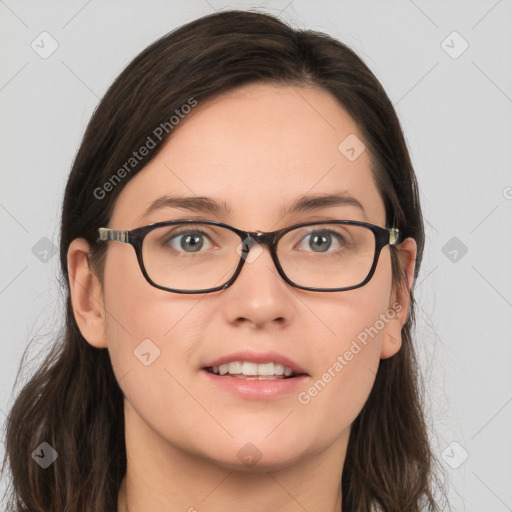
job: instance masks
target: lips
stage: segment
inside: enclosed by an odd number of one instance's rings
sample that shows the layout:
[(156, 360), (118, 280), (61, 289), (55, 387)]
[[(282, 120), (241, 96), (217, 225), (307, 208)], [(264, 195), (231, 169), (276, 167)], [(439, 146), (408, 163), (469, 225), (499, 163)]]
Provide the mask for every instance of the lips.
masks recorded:
[[(298, 392), (306, 385), (310, 379), (309, 375), (305, 373), (294, 376), (287, 377), (279, 376), (259, 376), (233, 375), (228, 374), (222, 375), (215, 374), (208, 371), (206, 367), (200, 370), (201, 379), (205, 379), (205, 391), (215, 393), (219, 391), (243, 400), (254, 401), (276, 400), (281, 399), (295, 400)], [(295, 368), (301, 370), (297, 364), (291, 363)], [(256, 365), (255, 363), (248, 363)]]

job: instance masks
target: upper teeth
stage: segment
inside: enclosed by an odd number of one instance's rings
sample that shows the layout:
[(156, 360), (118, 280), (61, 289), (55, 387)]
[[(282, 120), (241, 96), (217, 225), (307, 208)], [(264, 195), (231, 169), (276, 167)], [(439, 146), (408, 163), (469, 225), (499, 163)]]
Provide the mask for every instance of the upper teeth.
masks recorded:
[(283, 365), (271, 362), (269, 363), (260, 364), (242, 361), (235, 361), (228, 363), (219, 365), (211, 368), (214, 373), (222, 375), (229, 374), (241, 374), (249, 376), (263, 375), (261, 376), (283, 375), (287, 377), (293, 375), (293, 370), (290, 368)]

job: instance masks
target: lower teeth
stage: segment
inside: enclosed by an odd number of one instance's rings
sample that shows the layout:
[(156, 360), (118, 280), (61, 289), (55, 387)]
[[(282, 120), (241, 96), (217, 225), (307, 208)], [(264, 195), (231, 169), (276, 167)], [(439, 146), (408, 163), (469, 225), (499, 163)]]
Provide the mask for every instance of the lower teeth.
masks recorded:
[(282, 379), (286, 377), (273, 375), (265, 376), (254, 376), (238, 375), (234, 375), (226, 374), (226, 376), (227, 376), (240, 379), (255, 380), (271, 380)]
[(218, 376), (223, 376), (241, 379), (252, 380), (268, 380), (287, 379), (292, 378), (292, 376), (276, 375), (254, 375), (232, 374), (226, 374), (222, 375), (215, 373), (211, 370), (207, 370), (208, 372)]

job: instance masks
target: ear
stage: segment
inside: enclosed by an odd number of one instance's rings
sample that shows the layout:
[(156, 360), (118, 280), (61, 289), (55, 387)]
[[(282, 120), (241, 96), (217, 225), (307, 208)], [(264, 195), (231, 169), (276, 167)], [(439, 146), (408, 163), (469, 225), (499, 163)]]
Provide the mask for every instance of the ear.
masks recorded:
[(388, 317), (392, 317), (386, 325), (381, 351), (381, 359), (385, 359), (393, 356), (399, 351), (402, 343), (401, 331), (407, 320), (409, 315), (410, 299), (410, 293), (413, 283), (417, 251), (417, 246), (416, 241), (412, 238), (408, 238), (396, 247), (400, 262), (401, 270), (405, 270), (407, 278), (405, 282), (401, 278), (393, 287), (390, 300)]
[(103, 296), (99, 279), (90, 268), (89, 259), (90, 246), (84, 238), (77, 238), (72, 241), (69, 247), (67, 255), (67, 262), (70, 290), (70, 296), (75, 318), (80, 331), (89, 344), (97, 348), (107, 348), (105, 322), (105, 313), (103, 301)]

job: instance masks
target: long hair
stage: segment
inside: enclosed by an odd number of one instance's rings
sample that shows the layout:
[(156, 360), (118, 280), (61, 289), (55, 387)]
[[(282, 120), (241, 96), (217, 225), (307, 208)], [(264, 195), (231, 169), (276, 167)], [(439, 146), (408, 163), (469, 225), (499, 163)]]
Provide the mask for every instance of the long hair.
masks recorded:
[[(269, 14), (246, 11), (226, 11), (199, 18), (165, 35), (141, 52), (117, 77), (92, 115), (70, 172), (63, 200), (60, 239), (61, 284), (66, 304), (65, 325), (45, 359), (18, 394), (9, 413), (6, 425), (6, 452), (2, 471), (8, 461), (11, 471), (9, 506), (15, 512), (111, 512), (117, 510), (117, 496), (126, 468), (123, 403), (123, 395), (117, 383), (107, 350), (94, 348), (83, 338), (74, 317), (69, 294), (67, 251), (72, 240), (81, 236), (91, 245), (90, 263), (102, 282), (106, 244), (97, 243), (98, 227), (108, 225), (116, 200), (125, 185), (149, 162), (173, 133), (170, 117), (193, 99), (199, 103), (242, 85), (257, 82), (318, 87), (332, 94), (356, 121), (371, 157), (374, 178), (385, 204), (387, 225), (398, 227), (405, 236), (415, 238), (418, 247), (415, 278), (420, 268), (424, 244), (424, 228), (415, 175), (397, 115), (382, 86), (364, 62), (346, 45), (321, 32), (295, 29)], [(421, 381), (411, 334), (414, 321), (414, 301), (411, 290), (411, 311), (402, 331), (402, 345), (397, 355), (381, 361), (371, 394), (352, 425), (342, 476), (343, 512), (366, 512), (378, 507), (387, 512), (439, 511), (434, 490), (436, 460), (431, 449), (423, 408)], [(44, 471), (30, 455), (44, 441), (57, 450), (58, 460)], [(160, 137), (153, 136), (154, 149), (140, 162), (132, 162), (133, 152), (145, 144), (158, 126)], [(403, 283), (404, 273), (395, 250), (391, 250), (394, 285)]]

